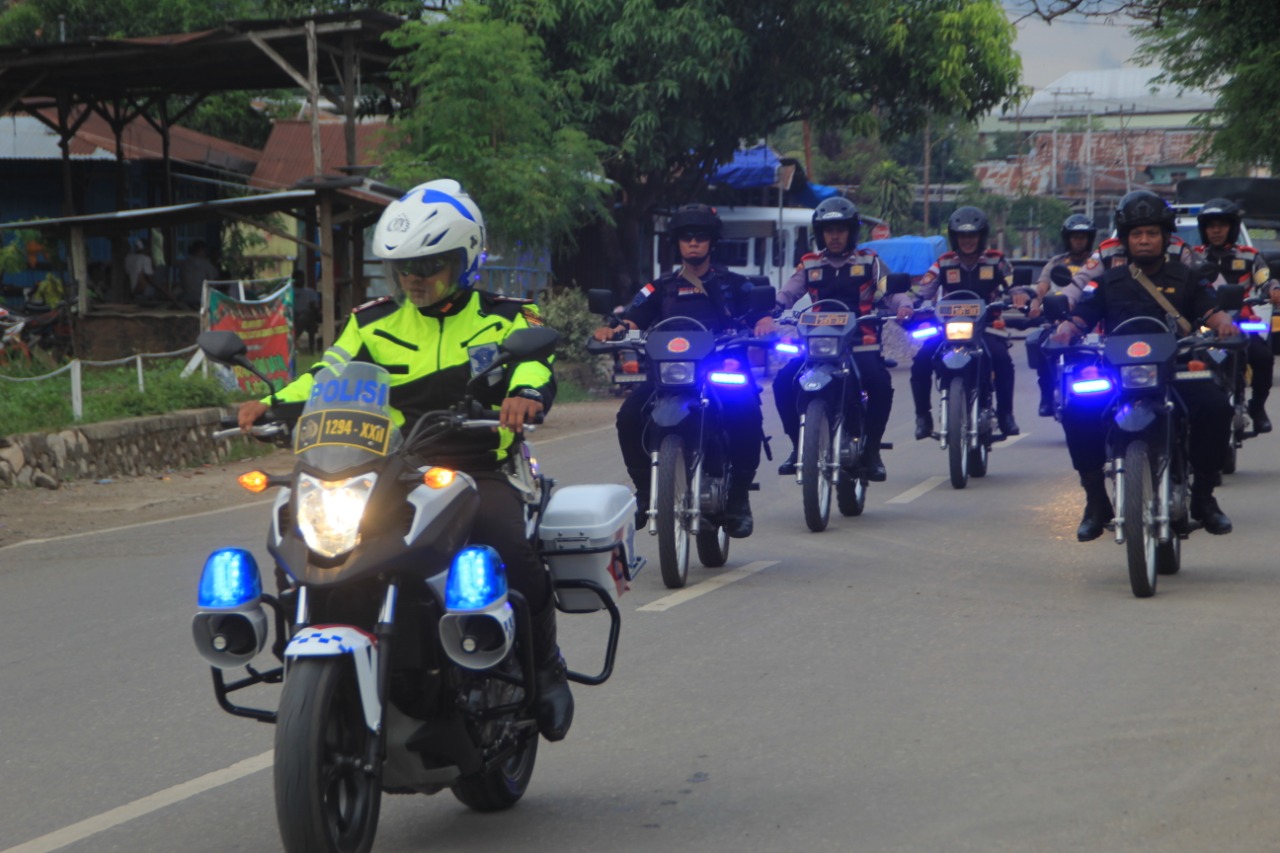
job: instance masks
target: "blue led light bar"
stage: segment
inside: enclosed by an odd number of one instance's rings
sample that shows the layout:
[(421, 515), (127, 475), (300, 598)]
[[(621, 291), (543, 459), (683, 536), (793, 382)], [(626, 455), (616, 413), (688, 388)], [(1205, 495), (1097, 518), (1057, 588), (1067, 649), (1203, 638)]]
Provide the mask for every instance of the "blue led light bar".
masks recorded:
[(1095, 378), (1083, 380), (1075, 381), (1071, 383), (1072, 392), (1080, 395), (1103, 393), (1111, 390), (1113, 385), (1110, 379), (1104, 378)]
[(1259, 333), (1268, 331), (1268, 323), (1264, 321), (1242, 321), (1237, 324), (1242, 332), (1255, 332)]
[(714, 371), (709, 374), (709, 378), (712, 383), (726, 385), (743, 386), (747, 384), (747, 378), (745, 374), (739, 373), (719, 371)]
[(775, 349), (780, 352), (792, 355), (798, 355), (801, 351), (800, 347), (795, 344), (785, 342), (776, 344)]
[(911, 331), (911, 335), (914, 339), (921, 340), (935, 336), (940, 333), (940, 329), (936, 326), (929, 325), (920, 327)]

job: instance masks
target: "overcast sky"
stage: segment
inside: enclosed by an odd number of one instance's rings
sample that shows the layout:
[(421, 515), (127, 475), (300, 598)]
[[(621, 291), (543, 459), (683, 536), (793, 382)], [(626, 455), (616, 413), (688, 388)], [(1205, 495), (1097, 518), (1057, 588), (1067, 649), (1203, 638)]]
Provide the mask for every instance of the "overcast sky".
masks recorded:
[[(1016, 47), (1022, 58), (1024, 83), (1037, 89), (1044, 88), (1069, 71), (1097, 70), (1126, 67), (1136, 46), (1125, 27), (1105, 25), (1102, 21), (1076, 16), (1057, 20), (1051, 24), (1028, 18), (1017, 25), (1018, 33)], [(1026, 10), (1026, 0), (1006, 0), (1005, 5), (1011, 20), (1016, 20)]]

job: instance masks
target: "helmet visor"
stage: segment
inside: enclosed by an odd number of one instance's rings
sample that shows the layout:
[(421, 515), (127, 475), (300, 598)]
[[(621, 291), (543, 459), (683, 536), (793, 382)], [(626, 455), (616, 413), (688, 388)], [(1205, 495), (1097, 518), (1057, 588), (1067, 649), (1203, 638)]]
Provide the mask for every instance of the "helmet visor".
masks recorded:
[(391, 267), (397, 277), (409, 276), (428, 278), (438, 274), (452, 265), (456, 259), (452, 252), (415, 258), (390, 261)]

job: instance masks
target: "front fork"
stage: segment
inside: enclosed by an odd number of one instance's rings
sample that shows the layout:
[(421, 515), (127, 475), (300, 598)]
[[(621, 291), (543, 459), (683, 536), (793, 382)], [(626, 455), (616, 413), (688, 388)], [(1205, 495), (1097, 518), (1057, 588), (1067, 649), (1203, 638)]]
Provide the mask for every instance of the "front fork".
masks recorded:
[[(838, 478), (842, 463), (841, 452), (843, 441), (843, 415), (840, 415), (833, 433), (832, 461), (828, 465), (832, 470), (835, 478)], [(806, 426), (807, 414), (800, 414), (800, 428), (798, 438), (798, 445), (801, 449), (805, 446), (804, 442)], [(796, 485), (803, 485), (803, 464), (796, 464)]]

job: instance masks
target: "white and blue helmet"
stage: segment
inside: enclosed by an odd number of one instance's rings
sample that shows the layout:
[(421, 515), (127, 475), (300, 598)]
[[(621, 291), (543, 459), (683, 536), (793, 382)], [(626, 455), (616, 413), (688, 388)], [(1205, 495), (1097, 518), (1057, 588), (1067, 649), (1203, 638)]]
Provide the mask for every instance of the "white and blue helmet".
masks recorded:
[(478, 207), (457, 181), (450, 179), (439, 179), (416, 186), (400, 199), (389, 204), (374, 229), (373, 248), (374, 255), (388, 262), (398, 291), (400, 268), (411, 270), (420, 262), (430, 259), (442, 262), (449, 255), (456, 256), (458, 273), (452, 295), (472, 287), (486, 255), (486, 231), (483, 217)]

